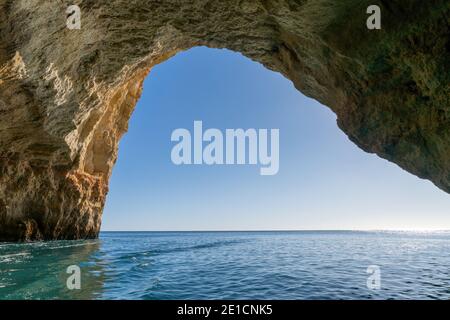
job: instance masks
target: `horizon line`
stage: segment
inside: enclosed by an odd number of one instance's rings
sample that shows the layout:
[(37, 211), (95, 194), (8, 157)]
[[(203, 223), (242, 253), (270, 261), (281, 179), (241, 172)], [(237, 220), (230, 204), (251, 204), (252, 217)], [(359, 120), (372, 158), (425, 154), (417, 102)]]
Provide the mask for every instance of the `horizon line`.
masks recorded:
[(392, 231), (429, 232), (431, 231), (436, 232), (450, 231), (450, 229), (438, 229), (416, 228), (392, 229), (271, 229), (249, 230), (193, 230), (101, 230), (100, 232), (156, 232), (326, 232), (335, 231), (347, 232), (351, 231), (356, 232), (369, 232)]

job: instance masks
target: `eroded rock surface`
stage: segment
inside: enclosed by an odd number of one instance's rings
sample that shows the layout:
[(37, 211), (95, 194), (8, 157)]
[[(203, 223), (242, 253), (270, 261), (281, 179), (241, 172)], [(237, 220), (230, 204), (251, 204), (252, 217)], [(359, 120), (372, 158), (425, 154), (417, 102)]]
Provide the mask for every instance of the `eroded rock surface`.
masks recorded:
[[(182, 50), (201, 45), (234, 50), (289, 78), (300, 91), (328, 106), (337, 114), (339, 127), (363, 150), (377, 154), (417, 176), (430, 180), (445, 192), (450, 192), (450, 85), (449, 30), (450, 2), (446, 0), (339, 0), (184, 0), (74, 0), (0, 0), (0, 240), (74, 239), (97, 237), (111, 171), (116, 159), (119, 139), (126, 132), (128, 120), (141, 93), (142, 83), (152, 67)], [(366, 8), (373, 3), (382, 8), (382, 30), (368, 30)], [(81, 6), (81, 30), (66, 29), (66, 8), (72, 4)]]

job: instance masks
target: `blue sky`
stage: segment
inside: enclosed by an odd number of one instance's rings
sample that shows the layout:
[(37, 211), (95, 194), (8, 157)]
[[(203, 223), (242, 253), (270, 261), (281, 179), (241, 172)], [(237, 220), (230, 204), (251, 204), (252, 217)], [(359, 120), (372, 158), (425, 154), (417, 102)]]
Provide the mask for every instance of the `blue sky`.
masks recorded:
[[(359, 149), (337, 128), (335, 115), (326, 107), (298, 92), (290, 81), (235, 52), (201, 47), (184, 52), (155, 67), (145, 81), (143, 94), (130, 121), (129, 131), (120, 142), (119, 157), (112, 176), (101, 230), (235, 230), (324, 229), (450, 229), (450, 197), (428, 181), (420, 179), (404, 171), (394, 164)], [(175, 166), (171, 160), (171, 151), (175, 143), (170, 140), (172, 131), (178, 128), (186, 128), (192, 131), (194, 120), (202, 120), (204, 128), (231, 129), (235, 128), (280, 129), (280, 170), (276, 176), (260, 176), (259, 166), (245, 165), (215, 166), (199, 165)]]

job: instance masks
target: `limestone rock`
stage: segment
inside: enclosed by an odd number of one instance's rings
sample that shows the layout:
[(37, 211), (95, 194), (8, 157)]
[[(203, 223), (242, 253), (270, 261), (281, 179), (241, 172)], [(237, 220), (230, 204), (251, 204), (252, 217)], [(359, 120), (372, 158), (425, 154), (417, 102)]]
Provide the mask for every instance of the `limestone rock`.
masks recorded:
[[(338, 125), (354, 143), (367, 152), (375, 153), (417, 176), (430, 180), (445, 192), (450, 192), (450, 79), (449, 34), (450, 2), (446, 0), (213, 0), (74, 0), (0, 0), (0, 240), (76, 239), (97, 237), (111, 170), (116, 160), (118, 142), (127, 129), (128, 120), (141, 93), (143, 81), (153, 67), (182, 50), (201, 45), (237, 51), (292, 80), (297, 89), (331, 108), (338, 115)], [(382, 10), (382, 30), (367, 30), (367, 6), (377, 4)], [(71, 30), (66, 27), (66, 8), (75, 3), (81, 7), (81, 30)]]

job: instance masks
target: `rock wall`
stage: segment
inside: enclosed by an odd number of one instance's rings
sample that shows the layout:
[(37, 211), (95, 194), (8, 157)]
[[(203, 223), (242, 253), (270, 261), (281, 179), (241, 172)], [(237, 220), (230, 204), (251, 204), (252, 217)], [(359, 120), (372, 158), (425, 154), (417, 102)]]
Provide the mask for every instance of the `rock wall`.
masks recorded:
[[(143, 81), (153, 67), (182, 50), (201, 45), (237, 51), (290, 79), (300, 91), (329, 107), (337, 114), (339, 126), (353, 142), (367, 152), (375, 153), (417, 176), (427, 179), (446, 192), (450, 192), (450, 81), (449, 32), (450, 2), (446, 0), (210, 0), (0, 0), (0, 240), (15, 241), (23, 240), (92, 238), (98, 235), (110, 174), (117, 157), (118, 142), (127, 129), (128, 120), (141, 93)], [(382, 30), (367, 30), (367, 6), (377, 4), (382, 10)], [(71, 30), (66, 27), (66, 8), (74, 3), (81, 8), (81, 30)]]

